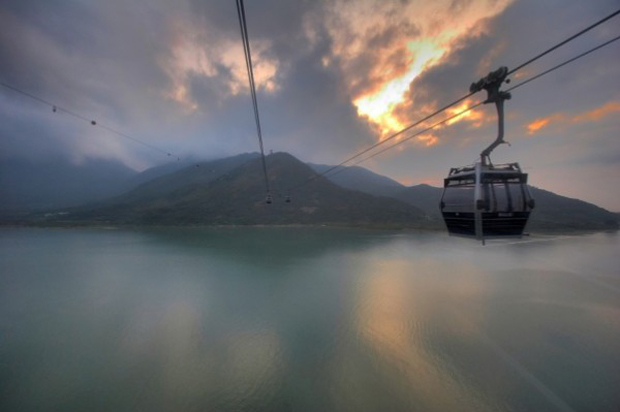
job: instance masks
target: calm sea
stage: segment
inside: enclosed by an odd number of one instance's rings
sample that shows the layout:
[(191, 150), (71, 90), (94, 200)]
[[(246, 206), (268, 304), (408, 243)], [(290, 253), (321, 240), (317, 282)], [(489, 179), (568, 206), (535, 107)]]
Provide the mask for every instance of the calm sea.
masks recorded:
[(620, 236), (616, 233), (551, 237), (532, 237), (522, 241), (481, 244), (440, 234), (291, 228), (238, 228), (189, 230), (0, 229), (0, 411), (56, 411), (594, 411), (620, 411)]

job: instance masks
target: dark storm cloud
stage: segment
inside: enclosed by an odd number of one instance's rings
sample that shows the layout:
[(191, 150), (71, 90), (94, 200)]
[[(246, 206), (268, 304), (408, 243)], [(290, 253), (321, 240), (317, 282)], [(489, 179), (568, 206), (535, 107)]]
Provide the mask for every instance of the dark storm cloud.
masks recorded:
[(334, 162), (352, 150), (371, 144), (374, 138), (367, 124), (358, 118), (355, 109), (350, 102), (350, 98), (343, 86), (344, 82), (338, 72), (324, 67), (321, 63), (319, 51), (300, 60), (290, 72), (288, 77), (282, 86), (282, 92), (274, 96), (272, 100), (268, 99), (269, 114), (266, 120), (273, 127), (274, 135), (283, 136), (282, 147), (305, 156), (311, 155), (315, 161), (332, 158)]
[[(256, 140), (245, 73), (233, 73), (229, 62), (224, 61), (230, 47), (241, 47), (236, 10), (233, 2), (126, 2), (116, 1), (94, 4), (69, 2), (9, 1), (3, 3), (0, 16), (2, 34), (0, 38), (1, 80), (128, 133), (133, 136), (170, 150), (207, 155), (224, 154), (256, 150)], [(264, 135), (267, 144), (279, 151), (282, 147), (307, 157), (317, 153), (341, 156), (351, 151), (350, 136), (360, 137), (357, 144), (370, 143), (372, 136), (364, 121), (357, 118), (347, 91), (339, 86), (342, 80), (336, 70), (316, 64), (331, 46), (321, 26), (320, 2), (281, 2), (247, 3), (247, 15), (257, 73), (262, 61), (276, 66), (273, 80), (277, 89), (271, 92), (259, 87), (259, 101), (264, 129), (273, 133)], [(10, 132), (28, 135), (43, 134), (48, 141), (55, 141), (72, 156), (79, 146), (60, 142), (58, 134), (71, 141), (71, 126), (56, 130), (52, 119), (48, 130), (31, 129), (27, 121), (10, 128)], [(189, 39), (192, 51), (205, 52), (205, 60), (198, 63), (210, 67), (178, 67), (179, 42)], [(141, 159), (152, 159), (151, 153), (145, 154), (142, 147), (126, 141), (127, 147), (120, 149)], [(181, 105), (171, 97), (177, 86), (184, 86), (187, 105)], [(21, 104), (22, 97), (4, 89), (4, 104)], [(74, 140), (81, 139), (79, 131), (74, 131)], [(10, 145), (14, 146), (20, 139), (10, 139)], [(13, 146), (12, 153), (21, 152)]]
[[(18, 1), (2, 3), (7, 6), (2, 13), (3, 33), (0, 51), (4, 60), (2, 76), (5, 80), (13, 82), (27, 82), (34, 92), (45, 91), (51, 88), (58, 93), (66, 92), (68, 96), (58, 96), (77, 99), (82, 95), (96, 101), (106, 90), (117, 92), (124, 91), (123, 86), (130, 84), (135, 88), (143, 87), (153, 83), (165, 81), (165, 77), (154, 62), (168, 52), (161, 41), (165, 34), (162, 30), (162, 16), (158, 13), (122, 5), (117, 2), (106, 2), (107, 8), (91, 7), (87, 9), (79, 3), (65, 2)], [(121, 102), (132, 93), (126, 93), (122, 99), (103, 99), (106, 105), (116, 100)], [(87, 93), (78, 93), (85, 88)], [(20, 7), (9, 7), (15, 4)]]
[[(342, 86), (346, 83), (341, 72), (334, 66), (324, 66), (321, 58), (329, 54), (332, 47), (331, 40), (324, 27), (320, 2), (288, 2), (271, 1), (256, 3), (246, 3), (247, 15), (253, 17), (248, 23), (248, 29), (254, 42), (266, 41), (270, 45), (261, 54), (276, 61), (278, 68), (276, 76), (277, 92), (270, 92), (259, 88), (258, 97), (266, 146), (278, 150), (286, 150), (309, 159), (336, 160), (358, 147), (373, 142), (373, 134), (364, 120), (358, 118), (348, 89)], [(220, 6), (203, 2), (193, 2), (194, 10), (203, 21), (213, 21), (222, 36), (229, 36), (236, 42), (239, 35), (236, 15), (231, 15), (229, 10), (223, 12)], [(251, 116), (248, 96), (244, 93), (240, 101), (239, 96), (229, 97), (240, 110), (224, 112), (229, 105), (221, 105), (216, 112), (219, 119), (227, 119), (226, 124), (243, 119), (249, 120)], [(252, 123), (248, 122), (248, 133), (254, 134)], [(253, 48), (253, 59), (256, 59), (256, 48)]]
[[(117, 2), (87, 6), (83, 3), (65, 2), (16, 1), (3, 3), (0, 15), (2, 34), (0, 38), (0, 59), (3, 63), (0, 72), (0, 80), (72, 110), (113, 125), (126, 123), (132, 120), (161, 115), (164, 111), (158, 103), (160, 97), (154, 89), (157, 84), (168, 81), (167, 77), (155, 62), (168, 52), (162, 45), (162, 16), (156, 11), (121, 5)], [(48, 130), (41, 135), (42, 140), (55, 140), (58, 134), (71, 136), (71, 127), (58, 130), (58, 120), (50, 120)], [(3, 89), (6, 105), (25, 105), (24, 97)], [(30, 121), (20, 122), (22, 135), (27, 136), (42, 132), (30, 129)], [(80, 139), (80, 126), (76, 125), (73, 138)], [(34, 106), (30, 115), (34, 118), (41, 114)], [(72, 155), (75, 148), (69, 148), (66, 155)], [(16, 149), (4, 147), (3, 151)], [(127, 150), (135, 149), (130, 144)]]

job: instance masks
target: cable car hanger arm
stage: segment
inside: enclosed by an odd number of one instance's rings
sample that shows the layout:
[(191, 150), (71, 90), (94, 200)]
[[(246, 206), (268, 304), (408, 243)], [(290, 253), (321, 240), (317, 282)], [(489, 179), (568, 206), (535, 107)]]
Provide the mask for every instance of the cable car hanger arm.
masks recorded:
[(495, 103), (498, 116), (498, 135), (495, 141), (480, 153), (482, 164), (490, 163), (490, 154), (496, 147), (507, 142), (503, 140), (504, 136), (504, 101), (512, 98), (509, 92), (499, 90), (503, 82), (509, 83), (511, 81), (506, 78), (508, 74), (508, 68), (503, 66), (476, 82), (471, 84), (469, 92), (474, 93), (483, 90), (487, 90), (487, 99), (483, 102), (486, 104)]

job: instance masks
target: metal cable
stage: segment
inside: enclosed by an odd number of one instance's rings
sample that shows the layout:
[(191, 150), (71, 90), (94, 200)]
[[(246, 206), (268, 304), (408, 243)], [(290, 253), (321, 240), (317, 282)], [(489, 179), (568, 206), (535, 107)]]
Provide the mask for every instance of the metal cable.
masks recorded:
[(544, 56), (555, 50), (578, 37), (582, 35), (603, 23), (619, 14), (620, 14), (620, 10), (617, 10), (604, 18), (596, 22), (570, 37), (543, 52), (513, 69), (509, 71), (507, 75), (510, 75)]
[(55, 111), (63, 112), (80, 120), (86, 121), (93, 126), (97, 126), (119, 136), (127, 139), (170, 157), (174, 156), (179, 160), (179, 156), (175, 156), (171, 153), (158, 147), (148, 143), (100, 123), (95, 120), (86, 117), (78, 113), (51, 102), (33, 94), (0, 81), (0, 85), (15, 92), (19, 93), (41, 103), (51, 107)]
[(267, 170), (260, 120), (258, 105), (257, 101), (256, 90), (251, 57), (251, 53), (243, 0), (237, 0), (236, 3), (244, 52), (246, 63), (246, 68), (248, 73), (249, 85), (251, 94), (253, 109), (256, 125), (261, 155), (261, 159), (267, 195), (270, 193), (270, 187)]
[(515, 85), (506, 90), (506, 92), (509, 92), (528, 83), (541, 77), (562, 67), (583, 57), (612, 43), (620, 39), (620, 35), (616, 37), (611, 39), (570, 59), (563, 62), (547, 70), (542, 72), (537, 75)]

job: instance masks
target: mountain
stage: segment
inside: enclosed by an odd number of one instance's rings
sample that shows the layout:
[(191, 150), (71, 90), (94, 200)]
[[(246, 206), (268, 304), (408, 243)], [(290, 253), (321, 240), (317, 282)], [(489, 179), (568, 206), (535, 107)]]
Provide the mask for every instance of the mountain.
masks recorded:
[[(62, 215), (54, 217), (55, 223), (88, 223), (158, 225), (199, 225), (316, 224), (403, 228), (419, 228), (425, 225), (424, 212), (399, 200), (373, 196), (341, 187), (316, 174), (310, 167), (287, 153), (276, 153), (266, 158), (274, 200), (272, 204), (265, 204), (265, 189), (260, 158), (249, 155), (203, 163), (198, 167), (192, 166), (148, 182), (121, 196), (98, 205), (73, 209)], [(291, 203), (285, 202), (286, 188), (295, 187), (313, 177), (317, 178), (291, 192)]]
[(441, 219), (441, 214), (439, 210), (439, 205), (443, 191), (443, 189), (424, 184), (421, 184), (404, 188), (394, 194), (394, 197), (418, 208), (422, 210), (432, 219)]
[(80, 164), (74, 164), (64, 159), (55, 159), (42, 162), (23, 160), (0, 161), (0, 197), (2, 201), (0, 207), (1, 212), (47, 209), (80, 205), (89, 202), (99, 201), (121, 193), (131, 187), (131, 181), (138, 173), (119, 162), (100, 159), (89, 159)]
[(536, 207), (532, 213), (528, 229), (535, 231), (555, 230), (559, 228), (570, 230), (595, 230), (618, 229), (620, 220), (617, 215), (593, 204), (581, 200), (566, 197), (538, 188), (530, 187), (531, 194), (536, 201)]
[[(45, 224), (94, 224), (181, 225), (228, 225), (319, 224), (393, 228), (423, 228), (444, 229), (438, 206), (443, 189), (422, 184), (406, 187), (393, 180), (359, 167), (352, 167), (328, 179), (316, 174), (332, 166), (306, 164), (286, 153), (277, 153), (266, 157), (274, 202), (269, 205), (265, 204), (265, 185), (260, 156), (256, 153), (247, 153), (227, 158), (188, 165), (171, 164), (147, 171), (141, 176), (120, 166), (105, 162), (96, 166), (60, 166), (49, 163), (47, 173), (21, 170), (23, 187), (46, 201), (37, 203), (43, 208), (62, 208), (50, 213), (5, 215), (5, 221)], [(618, 229), (619, 216), (593, 204), (530, 187), (537, 204), (527, 228), (535, 232)], [(7, 167), (4, 163), (0, 181), (3, 197), (20, 185), (7, 189)], [(58, 190), (62, 185), (80, 187), (80, 196), (70, 196)], [(65, 208), (77, 203), (99, 201), (88, 206)], [(117, 196), (104, 200), (98, 200), (110, 193)], [(152, 178), (132, 188), (135, 182)], [(15, 196), (3, 204), (14, 204)], [(289, 194), (293, 202), (284, 202)], [(58, 196), (57, 202), (50, 201), (54, 195)], [(12, 166), (12, 173), (19, 169)]]
[[(405, 188), (405, 186), (394, 180), (385, 176), (370, 171), (370, 170), (357, 166), (350, 166), (335, 172), (327, 174), (326, 178), (332, 182), (342, 187), (353, 190), (359, 191), (377, 196), (387, 196), (392, 197), (401, 190)], [(333, 168), (333, 166), (327, 165), (307, 163), (316, 173), (323, 173), (329, 169)]]
[[(65, 159), (58, 158), (44, 161), (12, 160), (0, 161), (0, 213), (22, 213), (35, 210), (45, 210), (75, 206), (97, 202), (116, 196), (155, 179), (201, 163), (195, 159), (176, 161), (153, 167), (139, 173), (119, 162), (100, 159), (88, 159), (77, 165)], [(257, 153), (240, 156), (257, 157)]]
[(149, 168), (139, 173), (131, 179), (131, 188), (136, 187), (149, 181), (165, 175), (170, 174), (201, 162), (200, 160), (194, 159), (184, 159), (186, 160), (173, 161), (160, 165)]
[[(240, 166), (250, 161), (259, 157), (259, 153), (246, 153), (235, 156), (207, 162), (198, 162), (191, 163), (179, 169), (173, 165), (165, 166), (170, 168), (170, 173), (161, 173), (167, 169), (161, 167), (150, 169), (142, 173), (143, 174), (158, 176), (139, 185), (132, 190), (117, 198), (111, 200), (112, 203), (131, 203), (137, 201), (155, 201), (170, 194), (171, 190), (180, 190), (188, 187), (205, 185)], [(142, 175), (137, 181), (144, 178)]]

